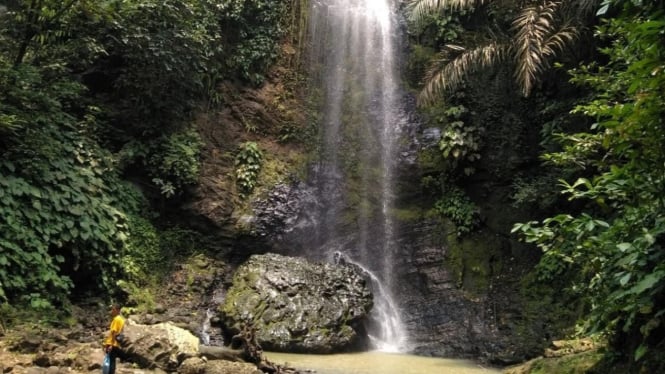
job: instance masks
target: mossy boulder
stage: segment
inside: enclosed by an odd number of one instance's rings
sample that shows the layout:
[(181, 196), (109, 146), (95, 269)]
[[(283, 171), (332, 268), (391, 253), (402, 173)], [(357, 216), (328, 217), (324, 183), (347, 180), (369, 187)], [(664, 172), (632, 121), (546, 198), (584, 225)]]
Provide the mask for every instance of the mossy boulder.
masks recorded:
[(367, 340), (364, 323), (372, 306), (372, 296), (363, 277), (352, 266), (312, 263), (303, 259), (271, 254), (251, 256), (248, 261), (238, 268), (233, 278), (233, 282), (219, 313), (229, 336), (237, 334), (247, 322), (255, 329), (258, 342), (264, 349), (272, 351), (314, 353), (329, 353), (358, 350), (365, 347)]

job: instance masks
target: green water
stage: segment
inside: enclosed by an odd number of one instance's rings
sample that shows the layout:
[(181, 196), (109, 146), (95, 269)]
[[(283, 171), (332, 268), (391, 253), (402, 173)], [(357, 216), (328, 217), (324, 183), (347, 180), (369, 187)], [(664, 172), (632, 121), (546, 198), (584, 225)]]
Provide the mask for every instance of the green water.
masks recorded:
[(380, 352), (369, 352), (349, 354), (323, 355), (313, 355), (274, 353), (268, 352), (266, 355), (271, 362), (292, 367), (304, 372), (310, 370), (319, 374), (447, 374), (458, 374), (501, 373), (498, 369), (483, 366), (472, 361), (426, 357)]

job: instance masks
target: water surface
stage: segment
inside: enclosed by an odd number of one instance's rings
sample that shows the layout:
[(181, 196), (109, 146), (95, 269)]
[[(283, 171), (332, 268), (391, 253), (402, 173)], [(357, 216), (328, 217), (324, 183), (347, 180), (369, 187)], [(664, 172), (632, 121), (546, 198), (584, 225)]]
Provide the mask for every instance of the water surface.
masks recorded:
[(351, 354), (317, 355), (274, 353), (265, 353), (269, 360), (273, 362), (295, 368), (304, 372), (310, 370), (320, 374), (431, 374), (476, 374), (501, 373), (498, 369), (483, 366), (468, 360), (462, 360), (426, 357), (375, 351)]

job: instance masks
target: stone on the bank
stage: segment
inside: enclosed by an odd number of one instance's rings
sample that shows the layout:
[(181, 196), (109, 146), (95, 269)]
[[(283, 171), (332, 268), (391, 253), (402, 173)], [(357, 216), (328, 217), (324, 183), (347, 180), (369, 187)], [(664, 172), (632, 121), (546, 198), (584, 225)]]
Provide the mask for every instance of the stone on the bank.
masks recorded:
[(178, 374), (203, 374), (205, 370), (206, 363), (205, 359), (198, 357), (193, 357), (187, 359), (182, 363), (178, 369)]
[(128, 319), (123, 332), (128, 342), (123, 348), (131, 361), (144, 368), (159, 368), (168, 371), (174, 371), (185, 359), (198, 356), (199, 350), (199, 339), (190, 332), (184, 329), (178, 327), (169, 322), (152, 325), (143, 325), (137, 324)]
[(216, 360), (214, 361), (210, 361), (206, 363), (204, 370), (202, 374), (264, 374), (254, 364), (246, 363), (235, 362), (220, 360)]

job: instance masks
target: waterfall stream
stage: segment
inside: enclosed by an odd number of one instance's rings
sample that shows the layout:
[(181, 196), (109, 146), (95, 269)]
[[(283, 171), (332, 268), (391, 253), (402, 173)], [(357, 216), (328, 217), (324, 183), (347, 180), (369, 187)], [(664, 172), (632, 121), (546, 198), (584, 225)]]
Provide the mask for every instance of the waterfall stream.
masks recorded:
[(210, 332), (211, 324), (211, 320), (214, 315), (214, 311), (209, 308), (206, 311), (206, 316), (202, 324), (200, 334), (200, 343), (204, 345), (210, 345), (211, 341)]
[(368, 328), (376, 349), (395, 351), (404, 350), (407, 339), (401, 321), (398, 304), (393, 294), (393, 280), (395, 256), (395, 223), (392, 217), (395, 197), (394, 178), (397, 156), (397, 141), (401, 122), (400, 94), (397, 83), (395, 54), (397, 37), (395, 3), (390, 0), (312, 0), (310, 16), (310, 68), (313, 94), (321, 100), (321, 155), (315, 178), (319, 206), (316, 213), (318, 225), (309, 241), (306, 256), (315, 259), (331, 259), (337, 251), (342, 252), (346, 261), (356, 265), (368, 277), (375, 299), (373, 321)]
[(381, 281), (373, 272), (366, 268), (361, 264), (350, 259), (344, 254), (340, 252), (335, 252), (335, 263), (349, 264), (357, 268), (358, 272), (364, 276), (369, 282), (374, 294), (374, 305), (369, 328), (370, 334), (370, 339), (375, 348), (384, 352), (400, 352), (406, 345), (406, 335), (403, 328), (397, 306), (390, 293), (386, 290)]

